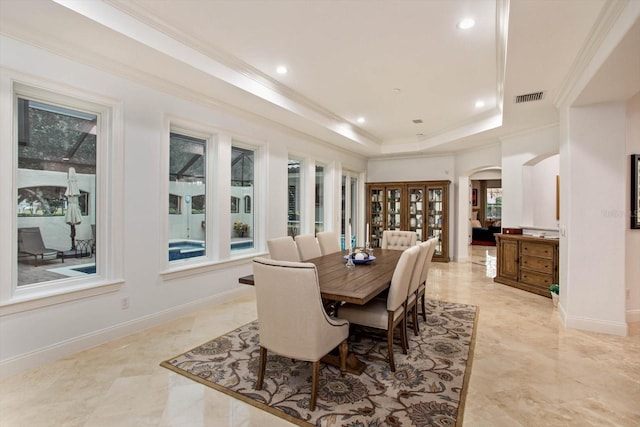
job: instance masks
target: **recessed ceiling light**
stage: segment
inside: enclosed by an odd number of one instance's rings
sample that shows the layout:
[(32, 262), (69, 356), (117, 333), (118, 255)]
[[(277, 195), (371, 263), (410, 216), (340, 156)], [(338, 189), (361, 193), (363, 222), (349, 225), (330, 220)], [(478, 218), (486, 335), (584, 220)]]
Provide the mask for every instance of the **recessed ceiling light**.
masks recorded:
[(475, 107), (477, 108), (481, 108), (485, 106), (485, 102), (483, 100), (479, 100), (475, 102)]
[(357, 122), (361, 124), (365, 122), (365, 118), (363, 117), (359, 117), (358, 119), (357, 117)]
[(276, 72), (279, 74), (287, 74), (288, 70), (286, 66), (282, 65), (277, 67)]
[(457, 27), (464, 30), (472, 28), (475, 24), (475, 20), (471, 18), (465, 18), (459, 22)]

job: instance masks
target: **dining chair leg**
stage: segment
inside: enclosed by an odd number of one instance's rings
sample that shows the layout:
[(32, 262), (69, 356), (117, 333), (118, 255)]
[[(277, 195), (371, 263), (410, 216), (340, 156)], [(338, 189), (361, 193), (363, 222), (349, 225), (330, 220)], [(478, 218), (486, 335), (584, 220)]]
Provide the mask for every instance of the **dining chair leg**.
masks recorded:
[(257, 382), (256, 387), (257, 390), (261, 390), (263, 385), (263, 381), (266, 367), (267, 353), (267, 349), (264, 347), (260, 346), (259, 369), (258, 374), (258, 378)]
[(423, 319), (426, 323), (427, 320), (426, 315), (425, 296), (425, 293), (422, 293), (421, 296), (420, 300), (421, 298), (422, 313)]
[(407, 354), (408, 350), (407, 325), (407, 318), (408, 317), (404, 316), (401, 322), (403, 326), (401, 328), (401, 338), (402, 348), (403, 354)]
[(339, 347), (340, 361), (340, 367), (341, 375), (343, 375), (346, 370), (346, 363), (348, 352), (348, 342), (346, 338), (340, 345)]
[(418, 297), (416, 296), (415, 304), (414, 305), (412, 309), (412, 317), (414, 333), (415, 336), (418, 336), (420, 331), (419, 329), (418, 316)]
[(316, 407), (317, 391), (319, 379), (320, 365), (320, 361), (314, 361), (312, 365), (312, 385), (310, 405), (310, 411), (314, 411)]
[(387, 339), (388, 343), (388, 356), (390, 368), (391, 372), (395, 372), (395, 365), (393, 353), (393, 346), (394, 330), (393, 313), (388, 311)]

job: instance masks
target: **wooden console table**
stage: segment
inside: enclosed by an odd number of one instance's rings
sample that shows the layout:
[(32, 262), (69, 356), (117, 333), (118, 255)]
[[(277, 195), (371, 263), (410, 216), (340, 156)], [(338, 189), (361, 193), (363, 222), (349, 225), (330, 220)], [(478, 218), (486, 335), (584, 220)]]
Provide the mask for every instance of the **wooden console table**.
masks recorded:
[(523, 235), (505, 234), (496, 234), (497, 252), (497, 274), (493, 281), (508, 285), (547, 297), (551, 297), (549, 289), (550, 285), (558, 282), (558, 252), (559, 240), (555, 238), (543, 238)]

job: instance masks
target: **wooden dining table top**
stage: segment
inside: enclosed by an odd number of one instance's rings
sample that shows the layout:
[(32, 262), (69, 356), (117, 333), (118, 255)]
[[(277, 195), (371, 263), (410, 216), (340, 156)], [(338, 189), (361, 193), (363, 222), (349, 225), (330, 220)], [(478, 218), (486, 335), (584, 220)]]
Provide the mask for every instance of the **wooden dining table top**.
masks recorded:
[[(403, 251), (387, 249), (375, 249), (373, 255), (377, 259), (365, 264), (356, 264), (353, 269), (347, 269), (345, 265), (346, 261), (343, 257), (348, 253), (344, 251), (326, 255), (305, 261), (316, 265), (318, 274), (320, 291), (324, 299), (338, 301), (343, 301), (361, 305), (365, 304), (390, 286), (392, 276), (398, 261)], [(240, 277), (239, 282), (243, 284), (254, 285), (253, 275)]]

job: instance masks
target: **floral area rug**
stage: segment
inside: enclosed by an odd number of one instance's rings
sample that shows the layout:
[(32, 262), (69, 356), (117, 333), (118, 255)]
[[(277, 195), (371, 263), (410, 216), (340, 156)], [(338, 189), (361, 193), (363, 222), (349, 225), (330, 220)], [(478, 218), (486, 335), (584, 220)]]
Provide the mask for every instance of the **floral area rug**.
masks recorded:
[(471, 367), (478, 307), (432, 300), (427, 300), (427, 323), (420, 321), (420, 335), (416, 337), (409, 327), (409, 350), (407, 355), (402, 354), (400, 346), (394, 344), (396, 372), (391, 372), (386, 358), (387, 352), (386, 338), (379, 339), (363, 330), (349, 339), (349, 350), (368, 366), (360, 376), (346, 373), (341, 377), (339, 368), (322, 364), (316, 410), (312, 412), (308, 411), (311, 388), (311, 363), (296, 361), (269, 352), (263, 390), (255, 390), (259, 361), (259, 338), (257, 320), (160, 364), (164, 367), (299, 425), (364, 427), (387, 426), (461, 426), (465, 394)]

